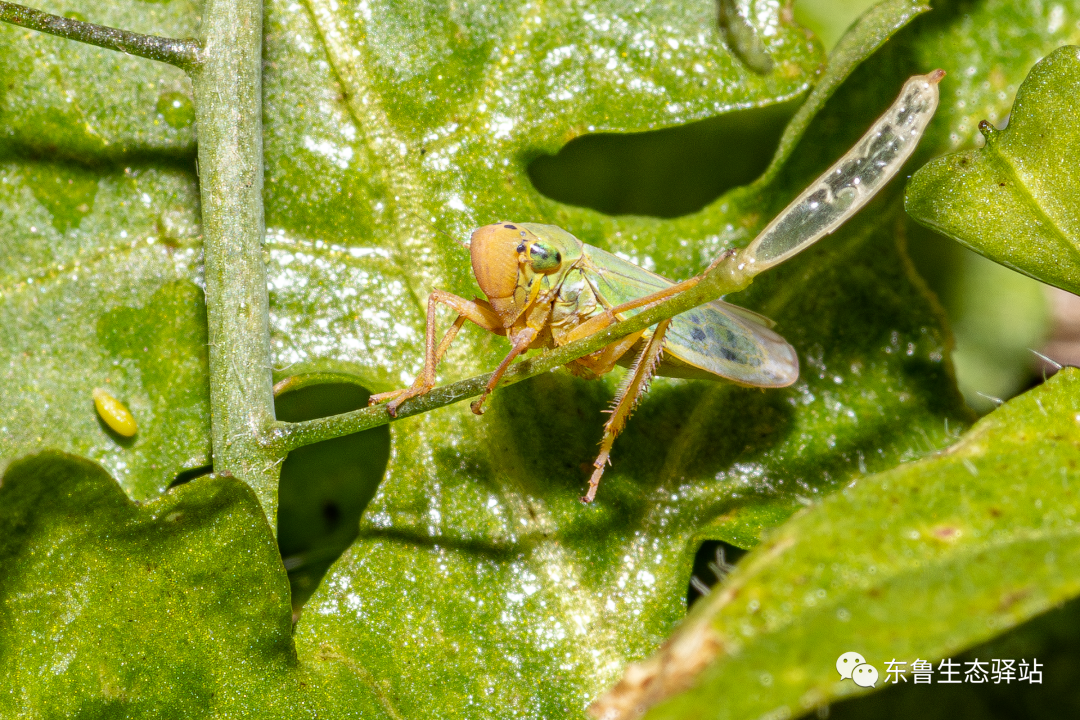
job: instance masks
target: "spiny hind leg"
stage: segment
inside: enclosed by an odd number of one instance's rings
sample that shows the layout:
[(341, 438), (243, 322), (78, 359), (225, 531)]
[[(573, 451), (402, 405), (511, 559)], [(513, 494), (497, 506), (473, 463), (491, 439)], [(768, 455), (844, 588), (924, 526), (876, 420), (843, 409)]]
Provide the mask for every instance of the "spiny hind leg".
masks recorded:
[[(488, 331), (501, 334), (505, 332), (498, 317), (493, 310), (482, 301), (469, 301), (445, 291), (433, 290), (428, 299), (426, 337), (425, 335), (425, 361), (424, 368), (409, 388), (372, 395), (369, 399), (369, 405), (374, 405), (391, 399), (387, 409), (392, 417), (396, 416), (398, 407), (407, 400), (427, 392), (434, 386), (437, 366), (465, 321), (469, 320)], [(437, 346), (435, 342), (437, 305), (441, 303), (457, 311), (458, 315)]]
[(610, 452), (616, 437), (620, 434), (632, 412), (646, 391), (659, 363), (662, 354), (664, 338), (671, 321), (669, 319), (660, 322), (649, 341), (639, 354), (618, 392), (615, 399), (611, 415), (605, 424), (600, 453), (594, 463), (594, 471), (590, 479), (588, 493), (580, 499), (585, 503), (590, 503), (594, 500), (600, 480), (609, 461)]

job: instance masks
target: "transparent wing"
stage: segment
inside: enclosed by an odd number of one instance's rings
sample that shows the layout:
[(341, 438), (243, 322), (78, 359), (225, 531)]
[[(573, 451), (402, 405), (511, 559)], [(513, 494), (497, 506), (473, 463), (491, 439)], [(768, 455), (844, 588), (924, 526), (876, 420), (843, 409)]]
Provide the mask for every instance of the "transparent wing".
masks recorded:
[[(670, 377), (698, 379), (726, 379), (742, 385), (761, 387), (782, 387), (792, 384), (798, 378), (798, 360), (794, 349), (779, 335), (769, 328), (771, 321), (750, 311), (718, 300), (693, 309), (675, 317), (667, 333), (664, 357), (658, 374)], [(664, 278), (597, 248), (585, 245), (587, 262), (591, 265), (588, 276), (602, 296), (612, 305), (624, 303), (663, 289), (673, 284)], [(620, 320), (636, 314), (640, 308), (620, 314)]]
[(914, 150), (937, 107), (939, 98), (938, 83), (945, 74), (941, 69), (925, 75), (914, 76), (906, 82), (897, 100), (870, 128), (859, 142), (781, 212), (741, 254), (741, 258), (756, 265), (755, 274), (780, 263), (836, 229), (871, 199), (896, 173)]

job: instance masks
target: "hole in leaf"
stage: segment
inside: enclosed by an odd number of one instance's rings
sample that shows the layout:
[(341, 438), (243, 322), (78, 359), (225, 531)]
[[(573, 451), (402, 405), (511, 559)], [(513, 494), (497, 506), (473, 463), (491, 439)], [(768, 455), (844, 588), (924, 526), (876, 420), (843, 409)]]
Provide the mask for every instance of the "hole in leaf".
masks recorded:
[[(356, 538), (360, 516), (374, 495), (384, 475), (390, 452), (390, 429), (384, 426), (293, 450), (282, 465), (279, 488), (278, 545), (290, 580), (294, 621), (328, 569)], [(295, 422), (334, 415), (365, 407), (370, 393), (350, 376), (341, 374), (316, 373), (291, 377), (276, 386), (275, 406), (278, 419)]]
[(181, 471), (180, 471), (169, 485), (167, 489), (171, 489), (178, 486), (185, 484), (199, 477), (211, 474), (213, 471), (213, 465), (206, 465)]
[(734, 566), (748, 551), (723, 541), (705, 540), (696, 553), (690, 581), (687, 592), (687, 608), (691, 607), (696, 601), (708, 594), (714, 586), (730, 573)]
[(775, 151), (784, 128), (797, 107), (796, 103), (788, 102), (762, 108), (748, 109), (672, 128), (633, 134), (598, 133), (573, 139), (555, 155), (543, 155), (529, 164), (528, 173), (536, 188), (550, 198), (563, 203), (591, 208), (612, 215), (628, 214), (661, 217), (675, 217), (698, 211), (730, 189), (751, 182), (766, 169)]

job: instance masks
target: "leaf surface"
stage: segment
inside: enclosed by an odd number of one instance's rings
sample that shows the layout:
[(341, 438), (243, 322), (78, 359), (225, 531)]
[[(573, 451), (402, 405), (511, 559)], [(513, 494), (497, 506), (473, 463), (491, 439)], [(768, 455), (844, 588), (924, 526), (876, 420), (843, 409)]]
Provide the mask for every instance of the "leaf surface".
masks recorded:
[(205, 479), (177, 489), (141, 507), (132, 502), (99, 465), (73, 456), (48, 451), (10, 464), (0, 487), (0, 655), (6, 671), (0, 702), (3, 715), (16, 718), (31, 709), (39, 715), (97, 717), (119, 714), (129, 717), (315, 717), (311, 706), (320, 704), (320, 691), (297, 667), (291, 651), (287, 588), (277, 549), (252, 491), (233, 479)]
[[(878, 670), (884, 688), (889, 662), (937, 661), (1015, 626), (1080, 593), (1080, 497), (1073, 468), (1080, 464), (1080, 372), (1070, 368), (979, 421), (959, 442), (936, 456), (862, 479), (777, 529), (694, 611), (661, 654), (669, 673), (660, 683), (694, 684), (694, 688), (654, 708), (646, 718), (747, 718), (795, 715), (864, 690), (837, 674), (838, 657), (854, 650)], [(702, 671), (694, 677), (674, 675), (687, 665)], [(633, 708), (633, 697), (614, 697), (609, 701)], [(626, 682), (616, 692), (632, 693), (636, 687)]]
[(986, 141), (982, 148), (945, 156), (918, 170), (909, 188), (906, 203), (909, 214), (920, 222), (1013, 269), (1075, 293), (1080, 291), (1080, 131), (1076, 124), (1076, 98), (1080, 90), (1080, 47), (1073, 45), (1057, 49), (1033, 68), (1018, 93), (1006, 127), (998, 131), (990, 122), (982, 126)]
[[(803, 379), (789, 390), (768, 393), (705, 383), (658, 382), (618, 444), (594, 509), (578, 504), (616, 379), (588, 383), (558, 372), (497, 392), (483, 419), (458, 406), (393, 424), (388, 475), (361, 520), (359, 540), (332, 568), (296, 625), (293, 648), (281, 629), (289, 613), (284, 572), (265, 556), (268, 535), (236, 486), (230, 510), (168, 552), (200, 554), (217, 568), (233, 567), (260, 546), (259, 564), (242, 575), (260, 601), (229, 600), (234, 622), (255, 628), (250, 636), (220, 630), (174, 652), (192, 667), (233, 670), (247, 694), (220, 714), (273, 714), (297, 698), (302, 712), (336, 716), (530, 717), (576, 715), (632, 661), (651, 654), (681, 617), (694, 552), (709, 537), (748, 547), (798, 509), (856, 479), (945, 446), (967, 421), (948, 370), (948, 330), (904, 255), (900, 204), (893, 190), (841, 232), (734, 300), (770, 315), (799, 352)], [(733, 191), (696, 214), (675, 220), (614, 216), (555, 202), (531, 187), (529, 161), (587, 132), (634, 133), (801, 99), (816, 81), (823, 54), (776, 2), (738, 6), (774, 65), (764, 75), (728, 48), (711, 3), (551, 5), (336, 3), (268, 4), (265, 89), (267, 240), (276, 379), (307, 372), (343, 373), (373, 391), (409, 383), (421, 365), (425, 297), (433, 285), (469, 297), (477, 293), (465, 252), (442, 231), (463, 240), (472, 227), (503, 218), (559, 223), (587, 241), (678, 280), (698, 271), (721, 250), (746, 243), (768, 219), (836, 158), (891, 101), (906, 74), (933, 69), (940, 38), (925, 29), (901, 31), (903, 58), (873, 83), (855, 65), (918, 11), (910, 2), (885, 5), (824, 71), (830, 87), (800, 119), (767, 181)], [(204, 477), (158, 498), (176, 475), (209, 463), (205, 346), (192, 129), (183, 125), (183, 103), (154, 93), (184, 91), (168, 67), (142, 62), (137, 75), (97, 51), (45, 57), (40, 76), (20, 70), (5, 99), (0, 243), (9, 262), (0, 271), (0, 458), (7, 462), (47, 446), (94, 459), (144, 508), (132, 508), (99, 469), (71, 476), (98, 489), (86, 519), (71, 510), (58, 523), (83, 564), (125, 578), (103, 539), (117, 522), (143, 523), (160, 504), (213, 496), (223, 481)], [(100, 701), (138, 714), (144, 675), (107, 664), (94, 678), (72, 663), (58, 674), (71, 709)], [(116, 623), (114, 608), (140, 607), (143, 619), (170, 606), (133, 580), (122, 604), (95, 585), (73, 648), (98, 663), (90, 622)], [(113, 77), (108, 101), (132, 113), (71, 114), (49, 83), (61, 66), (80, 78)], [(471, 328), (452, 349), (439, 377), (454, 380), (492, 367), (506, 351), (504, 341)], [(131, 408), (142, 429), (128, 445), (109, 435), (94, 415), (90, 390), (102, 384)], [(49, 708), (43, 674), (50, 658), (30, 653), (19, 676), (38, 707)], [(186, 34), (192, 26), (189, 5), (154, 6), (162, 24), (130, 28)], [(62, 585), (74, 570), (55, 554), (40, 557), (39, 583)], [(35, 145), (22, 115), (34, 102), (58, 124)], [(33, 56), (29, 34), (4, 28), (13, 59)], [(11, 503), (13, 518), (50, 517), (46, 502)], [(951, 109), (928, 142), (946, 146), (957, 117)], [(132, 555), (166, 553), (156, 529)], [(22, 574), (3, 600), (5, 611), (30, 584)], [(948, 15), (929, 29), (964, 34), (957, 17)], [(27, 540), (50, 548), (56, 537), (35, 529)], [(172, 593), (194, 586), (191, 577), (176, 573)], [(986, 6), (974, 19), (987, 24), (999, 8)], [(894, 37), (871, 60), (878, 73)], [(1002, 54), (1018, 47), (1005, 32)]]

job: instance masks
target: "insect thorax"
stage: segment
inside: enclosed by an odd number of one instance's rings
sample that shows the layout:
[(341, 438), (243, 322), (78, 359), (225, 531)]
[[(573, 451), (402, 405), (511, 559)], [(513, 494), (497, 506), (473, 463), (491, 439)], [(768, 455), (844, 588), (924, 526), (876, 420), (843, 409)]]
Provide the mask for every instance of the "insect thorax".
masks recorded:
[(558, 289), (553, 303), (550, 323), (552, 336), (556, 345), (562, 345), (568, 342), (566, 335), (575, 327), (603, 311), (603, 307), (581, 269), (575, 267), (568, 271)]

